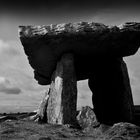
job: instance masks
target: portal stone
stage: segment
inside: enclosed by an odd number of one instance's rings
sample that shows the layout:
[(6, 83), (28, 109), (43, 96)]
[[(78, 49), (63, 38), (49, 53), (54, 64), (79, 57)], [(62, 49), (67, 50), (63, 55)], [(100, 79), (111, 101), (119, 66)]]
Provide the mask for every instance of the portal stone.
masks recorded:
[(62, 57), (58, 62), (55, 70), (52, 76), (52, 83), (51, 81), (49, 96), (48, 103), (46, 111), (47, 117), (47, 122), (53, 124), (75, 124), (76, 122), (76, 116), (77, 98), (77, 84), (75, 72), (73, 63), (74, 63), (73, 55), (69, 54), (66, 54), (62, 56)]
[(99, 122), (107, 124), (111, 124), (119, 122), (132, 122), (134, 118), (133, 117), (134, 104), (133, 103), (132, 95), (128, 73), (126, 65), (122, 58), (110, 58), (106, 59), (102, 59), (97, 62), (94, 66), (93, 75), (90, 76), (89, 81), (89, 86), (94, 95), (92, 97), (94, 108), (95, 113)]

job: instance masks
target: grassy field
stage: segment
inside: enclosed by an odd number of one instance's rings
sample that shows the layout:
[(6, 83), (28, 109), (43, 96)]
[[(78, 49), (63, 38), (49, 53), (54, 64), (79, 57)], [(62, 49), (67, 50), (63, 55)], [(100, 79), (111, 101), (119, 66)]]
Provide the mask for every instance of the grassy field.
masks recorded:
[[(122, 122), (109, 127), (107, 129), (102, 125), (99, 126), (95, 128), (88, 128), (83, 130), (79, 128), (71, 127), (67, 125), (58, 125), (42, 124), (30, 120), (29, 117), (36, 114), (35, 112), (23, 112), (19, 113), (9, 113), (11, 114), (4, 113), (0, 114), (0, 140), (140, 140), (140, 127), (138, 126), (140, 123), (136, 125), (128, 123), (124, 123)], [(136, 106), (135, 108), (135, 112), (138, 122), (140, 119), (140, 106)]]

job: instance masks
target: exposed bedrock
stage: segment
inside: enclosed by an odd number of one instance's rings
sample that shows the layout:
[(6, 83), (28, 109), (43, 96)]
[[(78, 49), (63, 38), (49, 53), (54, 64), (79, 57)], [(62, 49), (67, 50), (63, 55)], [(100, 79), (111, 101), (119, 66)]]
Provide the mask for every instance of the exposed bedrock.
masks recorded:
[(30, 63), (34, 70), (35, 74), (35, 78), (40, 84), (47, 85), (51, 83), (51, 78), (52, 74), (56, 67), (57, 62), (64, 53), (74, 53), (75, 66), (76, 70), (77, 80), (88, 79), (90, 73), (92, 73), (92, 68), (95, 62), (97, 62), (99, 58), (103, 59), (107, 57), (109, 58), (116, 57), (122, 57), (131, 55), (135, 54), (139, 47), (140, 43), (140, 23), (127, 23), (123, 25), (119, 26), (114, 26), (110, 27), (103, 24), (97, 23), (92, 23), (83, 22), (79, 23), (62, 24), (46, 26), (20, 26), (19, 31), (20, 39), (23, 45), (25, 52), (28, 57)]

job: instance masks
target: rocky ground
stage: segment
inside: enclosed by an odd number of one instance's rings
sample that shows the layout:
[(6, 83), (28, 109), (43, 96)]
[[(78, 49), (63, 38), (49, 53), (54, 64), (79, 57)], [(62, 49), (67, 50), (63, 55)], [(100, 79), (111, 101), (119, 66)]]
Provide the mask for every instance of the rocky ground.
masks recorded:
[(84, 129), (76, 128), (66, 125), (55, 125), (43, 124), (32, 121), (28, 119), (30, 115), (31, 116), (35, 114), (36, 113), (19, 113), (15, 114), (5, 114), (1, 115), (0, 120), (0, 140), (66, 140), (115, 140), (140, 140), (140, 127), (133, 124), (127, 123), (121, 123), (115, 124), (112, 126), (98, 125), (94, 128), (92, 127)]

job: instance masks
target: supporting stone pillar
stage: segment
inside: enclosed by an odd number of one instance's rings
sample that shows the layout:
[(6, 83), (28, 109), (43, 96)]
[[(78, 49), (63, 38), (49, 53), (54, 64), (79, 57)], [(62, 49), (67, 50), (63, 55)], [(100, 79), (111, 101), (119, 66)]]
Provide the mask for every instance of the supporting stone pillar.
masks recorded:
[(64, 54), (60, 60), (57, 64), (56, 69), (53, 74), (52, 76), (52, 80), (48, 94), (46, 94), (39, 108), (38, 115), (39, 119), (51, 124), (75, 124), (76, 122), (76, 116), (77, 98), (77, 84), (75, 72), (74, 67), (74, 59), (72, 54)]
[(106, 124), (111, 124), (119, 122), (132, 122), (133, 120), (133, 109), (134, 105), (133, 102), (132, 95), (128, 73), (126, 65), (122, 58), (117, 59), (117, 58), (110, 58), (108, 59), (102, 59), (97, 62), (98, 63), (94, 65), (94, 70), (93, 75), (90, 76), (89, 81), (89, 86), (93, 93), (93, 97), (92, 97), (94, 108), (95, 113), (99, 122)]

